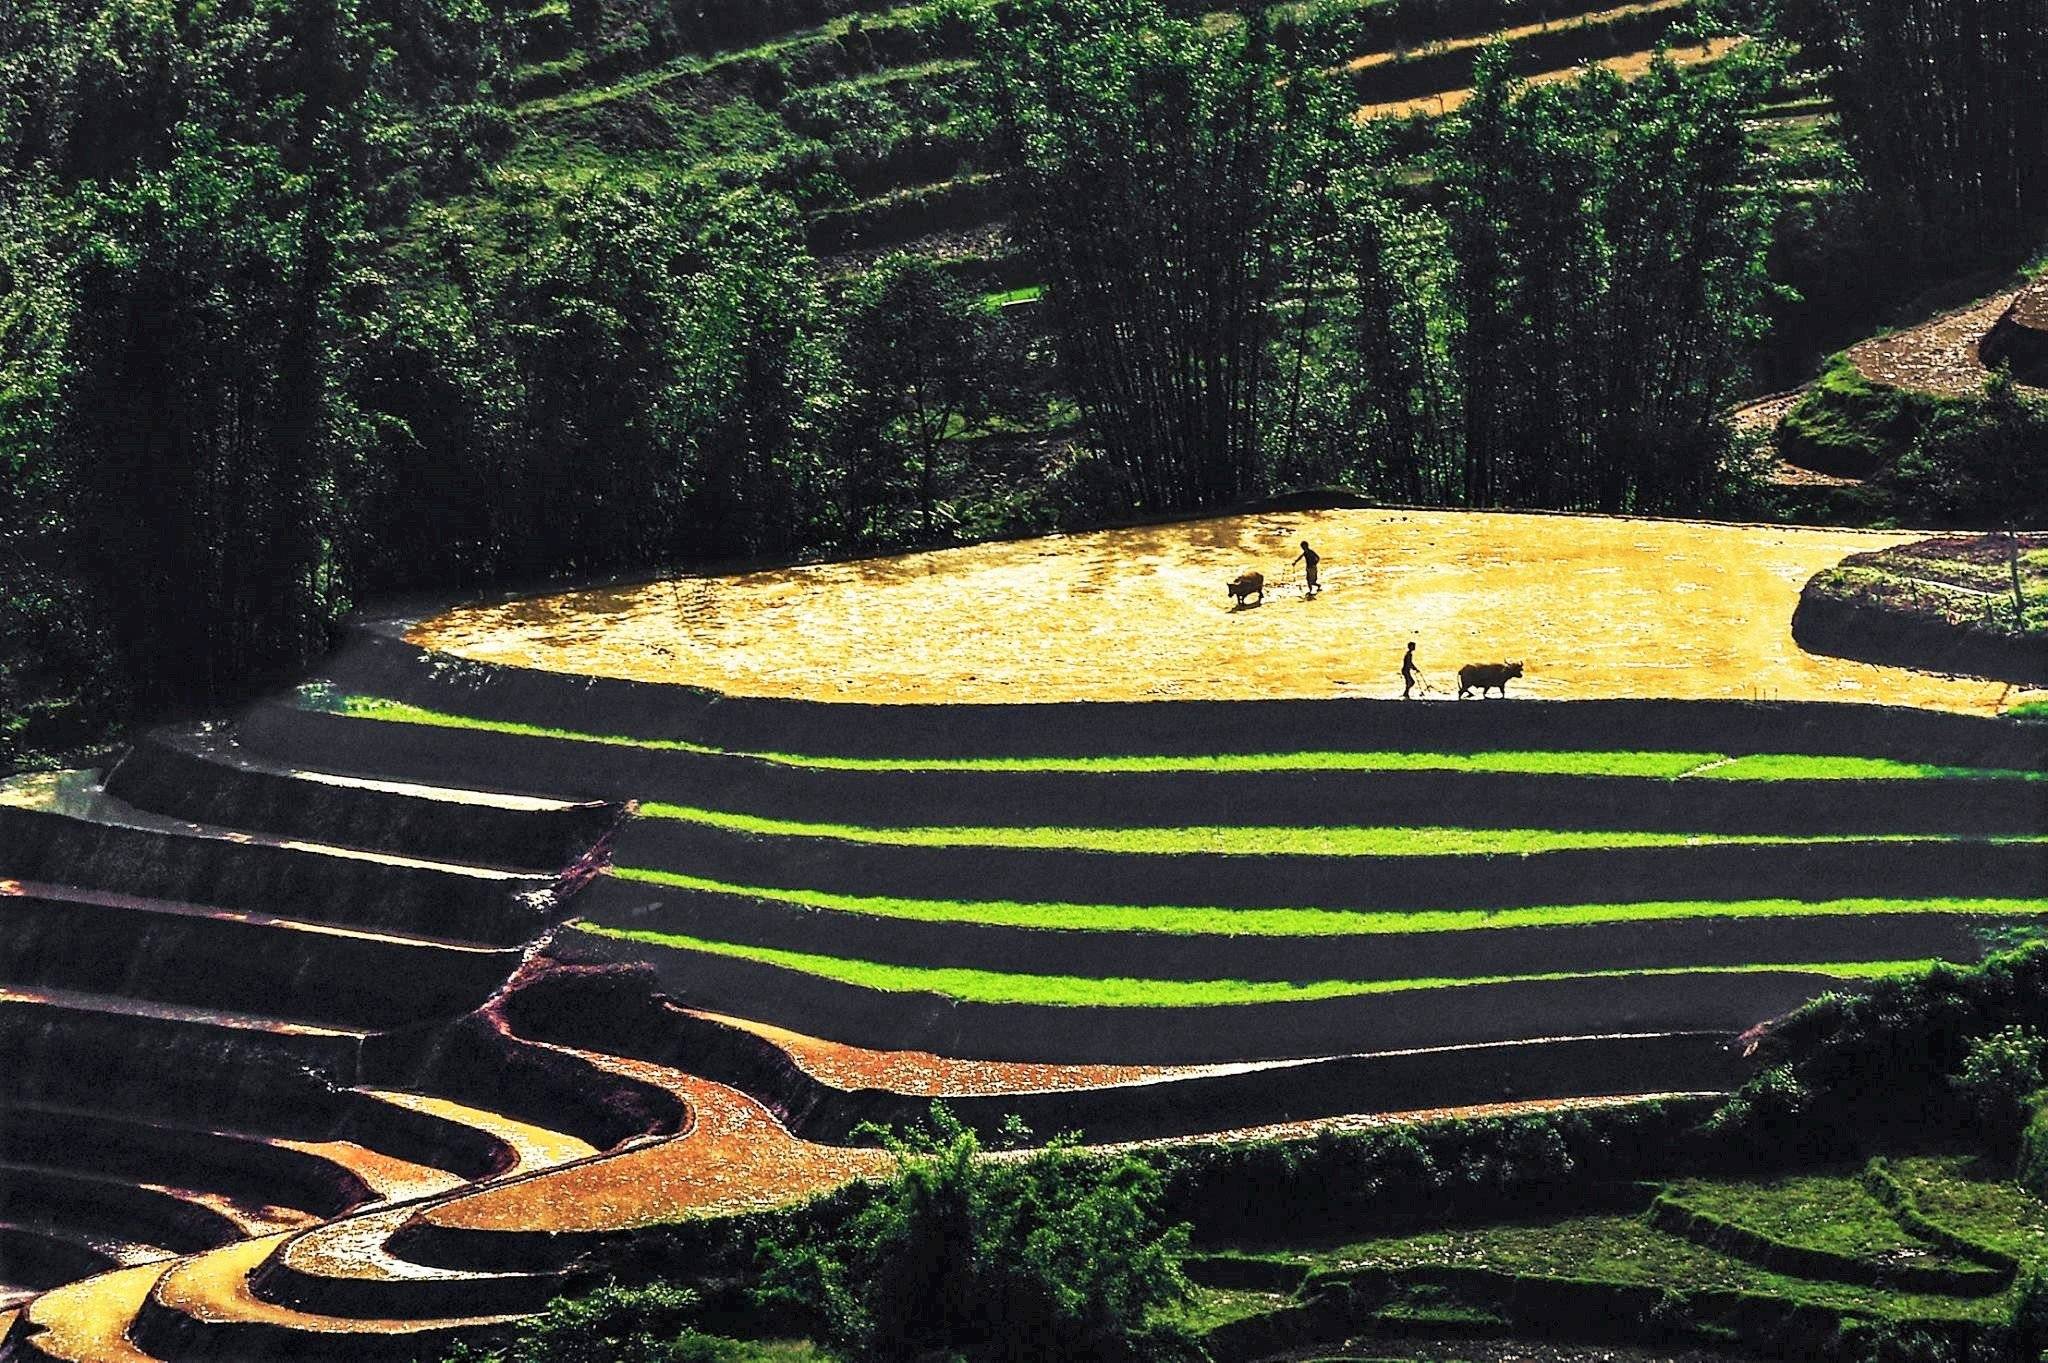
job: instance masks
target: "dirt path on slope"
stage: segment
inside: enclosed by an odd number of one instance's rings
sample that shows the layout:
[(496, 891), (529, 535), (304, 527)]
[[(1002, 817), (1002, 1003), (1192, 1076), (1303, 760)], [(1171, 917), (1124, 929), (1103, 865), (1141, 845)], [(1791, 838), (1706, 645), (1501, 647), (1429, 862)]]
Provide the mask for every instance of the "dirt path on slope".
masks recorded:
[[(1359, 123), (1383, 117), (1407, 118), (1419, 115), (1442, 115), (1454, 112), (1473, 94), (1471, 88), (1460, 88), (1419, 97), (1370, 104), (1360, 107), (1353, 116)], [(1660, 53), (1652, 48), (1534, 73), (1521, 78), (1526, 85), (1543, 85), (1577, 78), (1588, 66), (1598, 66), (1630, 81), (1646, 73)], [(1677, 67), (1687, 67), (1716, 61), (1748, 40), (1740, 37), (1716, 37), (1701, 45), (1674, 46), (1665, 53)]]
[[(1463, 662), (1524, 660), (1528, 674), (1513, 691), (1538, 698), (1744, 698), (1886, 702), (1961, 711), (1995, 711), (2010, 688), (1806, 654), (1791, 638), (1790, 621), (1803, 583), (1848, 554), (1913, 541), (1915, 534), (1520, 514), (1347, 509), (1263, 514), (991, 544), (913, 555), (575, 593), (451, 611), (412, 630), (419, 645), (509, 665), (711, 687), (734, 694), (868, 702), (1031, 702), (1160, 698), (1395, 697), (1404, 643), (1417, 638), (1421, 668), (1444, 696)], [(1223, 586), (1245, 569), (1260, 569), (1274, 585), (1263, 606), (1233, 612)], [(1324, 555), (1325, 592), (1308, 600), (1288, 563), (1305, 537)]]
[(1863, 376), (1873, 382), (1952, 397), (1970, 397), (1980, 394), (1990, 373), (1978, 355), (1978, 344), (2019, 295), (2016, 289), (1942, 315), (1920, 325), (1861, 341), (1847, 350), (1848, 357)]

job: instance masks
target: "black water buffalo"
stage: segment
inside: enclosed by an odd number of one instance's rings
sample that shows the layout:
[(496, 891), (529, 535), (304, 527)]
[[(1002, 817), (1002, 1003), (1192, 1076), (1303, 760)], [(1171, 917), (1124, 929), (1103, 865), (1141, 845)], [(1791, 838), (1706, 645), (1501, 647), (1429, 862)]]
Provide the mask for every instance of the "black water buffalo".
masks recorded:
[(1472, 690), (1477, 689), (1483, 698), (1489, 689), (1498, 689), (1504, 699), (1508, 680), (1523, 677), (1523, 665), (1520, 661), (1494, 664), (1466, 664), (1459, 669), (1458, 697), (1462, 699)]

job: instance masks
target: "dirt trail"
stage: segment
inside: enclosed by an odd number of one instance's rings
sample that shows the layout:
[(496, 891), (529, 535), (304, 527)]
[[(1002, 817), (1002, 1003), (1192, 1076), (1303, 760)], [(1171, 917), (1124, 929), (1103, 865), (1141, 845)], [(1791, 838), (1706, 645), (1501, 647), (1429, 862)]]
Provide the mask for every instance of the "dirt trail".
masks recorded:
[[(1408, 118), (1420, 115), (1442, 115), (1454, 112), (1473, 94), (1471, 88), (1461, 88), (1419, 97), (1364, 105), (1353, 114), (1359, 123), (1383, 117)], [(1660, 53), (1654, 50), (1644, 50), (1535, 73), (1522, 78), (1526, 85), (1542, 85), (1574, 79), (1589, 66), (1597, 66), (1630, 81), (1647, 72)], [(1665, 53), (1676, 66), (1685, 67), (1719, 60), (1748, 39), (1737, 37), (1717, 37), (1701, 45), (1676, 46)]]
[(1979, 394), (1990, 375), (1978, 353), (1978, 343), (2019, 296), (2016, 289), (1941, 315), (1925, 323), (1857, 343), (1846, 353), (1859, 372), (1872, 382), (1953, 397), (1971, 397)]
[[(1515, 694), (1552, 698), (1648, 697), (1849, 700), (1988, 712), (2010, 697), (2005, 686), (1805, 654), (1791, 638), (1790, 621), (1802, 584), (1846, 555), (1916, 540), (1915, 534), (1501, 513), (1329, 509), (1241, 516), (747, 574), (670, 590), (658, 583), (456, 610), (416, 627), (411, 637), (426, 647), (511, 665), (705, 686), (735, 694), (871, 702), (1033, 702), (1146, 698), (1393, 697), (1404, 642), (1415, 637), (1425, 675), (1445, 689), (1462, 662), (1518, 659), (1528, 668)], [(1233, 613), (1223, 587), (1236, 573), (1256, 567), (1280, 585), (1302, 537), (1323, 553), (1326, 591), (1305, 600), (1295, 579), (1270, 591), (1264, 606)]]
[(1675, 11), (1688, 7), (1692, 0), (1649, 0), (1643, 2), (1556, 19), (1533, 22), (1474, 35), (1435, 40), (1392, 50), (1375, 51), (1351, 58), (1334, 69), (1345, 72), (1356, 72), (1408, 60), (1416, 56), (1478, 49), (1496, 43), (1511, 43), (1548, 32), (1595, 28), (1637, 15)]

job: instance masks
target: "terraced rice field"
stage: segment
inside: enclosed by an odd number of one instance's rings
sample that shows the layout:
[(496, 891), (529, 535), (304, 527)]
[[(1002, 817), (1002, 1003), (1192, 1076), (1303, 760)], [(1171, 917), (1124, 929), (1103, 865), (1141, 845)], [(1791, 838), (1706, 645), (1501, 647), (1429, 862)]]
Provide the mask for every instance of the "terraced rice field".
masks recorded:
[[(1800, 587), (1848, 554), (1911, 541), (1907, 534), (1496, 513), (1327, 510), (1254, 515), (757, 573), (720, 581), (619, 588), (454, 612), (418, 625), (409, 636), (422, 646), (496, 664), (713, 688), (729, 694), (905, 704), (1397, 696), (1404, 643), (1415, 638), (1432, 698), (1452, 695), (1462, 663), (1523, 660), (1517, 693), (1544, 698), (1858, 700), (1990, 712), (2012, 698), (2000, 685), (1860, 665), (1803, 653), (1789, 634)], [(1325, 592), (1307, 600), (1286, 565), (1304, 538), (1324, 555)], [(1223, 584), (1254, 568), (1276, 585), (1264, 607), (1233, 612)]]
[[(916, 244), (1010, 285), (999, 242), (966, 240), (995, 221), (999, 209), (975, 135), (971, 19), (940, 4), (858, 6), (823, 23), (780, 28), (764, 14), (731, 19), (727, 35), (688, 53), (637, 65), (626, 46), (594, 56), (542, 32), (527, 35), (531, 58), (518, 72), (520, 142), (499, 168), (500, 185), (564, 190), (596, 171), (638, 178), (678, 173), (707, 178), (769, 178), (788, 164), (822, 159), (837, 174), (839, 194), (813, 212), (813, 248), (847, 262), (891, 245)], [(1689, 0), (1617, 5), (1608, 0), (1560, 0), (1436, 14), (1420, 8), (1334, 28), (1322, 60), (1349, 79), (1363, 116), (1430, 117), (1457, 106), (1480, 45), (1495, 40), (1510, 47), (1518, 70), (1536, 80), (1562, 80), (1591, 60), (1627, 75), (1643, 70), (1676, 26), (1694, 17)], [(1687, 63), (1718, 59), (1735, 40), (1676, 45), (1674, 58)], [(458, 205), (461, 215), (490, 222), (498, 210), (485, 201)], [(775, 95), (760, 94), (755, 76), (769, 66), (780, 72)], [(1233, 12), (1208, 13), (1176, 9), (1217, 27), (1237, 21)]]
[[(9, 785), (0, 805), (0, 1031), (13, 1058), (0, 1098), (0, 1280), (18, 1285), (0, 1359), (404, 1358), (496, 1331), (545, 1302), (580, 1252), (653, 1223), (753, 1210), (821, 1192), (884, 1167), (856, 1127), (919, 1120), (936, 1096), (985, 1133), (1011, 1119), (1105, 1143), (1278, 1135), (1434, 1114), (1728, 1090), (1748, 1071), (1740, 1036), (1816, 996), (2035, 933), (2048, 918), (2044, 729), (1999, 716), (1974, 684), (1798, 659), (1767, 624), (1821, 557), (1886, 538), (1541, 518), (1342, 512), (1248, 518), (685, 585), (680, 618), (666, 589), (572, 596), (365, 627), (313, 684), (218, 725), (152, 735), (107, 771)], [(1401, 633), (1373, 620), (1398, 611), (1444, 644), (1498, 642), (1496, 617), (1559, 647), (1531, 690), (1589, 699), (1421, 704), (1346, 698), (1332, 656), (1398, 658)], [(1231, 614), (1221, 571), (1306, 534), (1326, 548), (1328, 593)], [(1624, 608), (1649, 648), (1684, 649), (1690, 669), (1635, 668), (1602, 652)], [(1754, 675), (1800, 680), (1799, 699), (1730, 699)], [(1042, 623), (1047, 657), (1028, 672), (1017, 631)], [(1611, 698), (1698, 673), (1676, 699)], [(1894, 1250), (1874, 1220), (1844, 1256)], [(1629, 555), (1649, 564), (1641, 584), (1602, 570)], [(988, 672), (962, 675), (979, 619)]]

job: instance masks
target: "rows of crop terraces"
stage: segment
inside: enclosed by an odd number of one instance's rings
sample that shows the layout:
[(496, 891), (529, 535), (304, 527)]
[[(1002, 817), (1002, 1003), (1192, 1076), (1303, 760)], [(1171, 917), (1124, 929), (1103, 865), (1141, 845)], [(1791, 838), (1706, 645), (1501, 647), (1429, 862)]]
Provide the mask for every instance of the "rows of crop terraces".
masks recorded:
[(0, 1277), (19, 1306), (0, 1338), (0, 1359), (407, 1358), (500, 1330), (550, 1297), (581, 1241), (534, 1240), (532, 1230), (614, 1235), (656, 1222), (787, 1203), (882, 1168), (857, 1127), (919, 1120), (937, 1097), (985, 1132), (1012, 1119), (1101, 1142), (1189, 1138), (1435, 1111), (1729, 1089), (1746, 1073), (1739, 1034), (1816, 996), (2032, 933), (2048, 911), (2040, 729), (2003, 719), (1838, 706), (1400, 704), (859, 706), (709, 697), (702, 691), (459, 662), (374, 628), (331, 662), (324, 682), (219, 726), (153, 735), (107, 771), (12, 782), (0, 803), (0, 1034)]
[[(522, 72), (524, 142), (505, 163), (500, 174), (566, 185), (600, 168), (614, 174), (694, 173), (731, 183), (767, 175), (793, 140), (821, 140), (849, 186), (850, 200), (821, 206), (814, 233), (820, 252), (860, 254), (939, 233), (955, 239), (944, 251), (963, 249), (957, 239), (990, 219), (994, 204), (985, 170), (977, 165), (965, 109), (972, 99), (971, 40), (964, 22), (941, 23), (941, 10), (923, 3), (843, 16), (821, 26), (774, 35), (746, 48), (683, 56), (651, 67), (589, 73), (582, 51), (532, 64)], [(1535, 8), (1505, 5), (1493, 26), (1367, 25), (1369, 50), (1328, 52), (1328, 61), (1355, 89), (1362, 117), (1430, 117), (1457, 107), (1480, 46), (1496, 38), (1516, 50), (1518, 69), (1539, 80), (1562, 78), (1590, 60), (1626, 73), (1637, 71), (1692, 13), (1691, 0), (1562, 0)], [(1728, 52), (1734, 39), (1674, 42), (1671, 55), (1684, 64), (1712, 60)], [(781, 64), (788, 85), (766, 106), (746, 93), (760, 67)], [(1212, 26), (1238, 22), (1233, 15), (1216, 14)]]
[[(727, 801), (644, 799), (614, 841), (609, 879), (586, 895), (572, 939), (582, 951), (653, 960), (675, 988), (712, 1009), (806, 1031), (812, 986), (871, 996), (840, 1039), (895, 1048), (944, 1049), (913, 1023), (935, 998), (950, 1004), (956, 1037), (991, 1057), (1140, 1063), (1278, 1060), (1416, 1044), (1428, 1024), (1457, 1045), (1654, 1029), (1739, 1030), (1827, 987), (1976, 953), (1989, 937), (2039, 923), (2039, 772), (1831, 754), (1598, 751), (1174, 753), (914, 759), (751, 756), (518, 726), (353, 695), (335, 702), (346, 716), (441, 731), (441, 738), (585, 749), (593, 765), (609, 747), (687, 759)], [(1080, 1057), (1031, 1042), (1029, 1018), (1046, 1009), (1089, 1009), (1106, 1041)], [(1578, 794), (1623, 817), (1602, 820), (1572, 807)], [(1430, 812), (1402, 822), (1392, 803)]]

